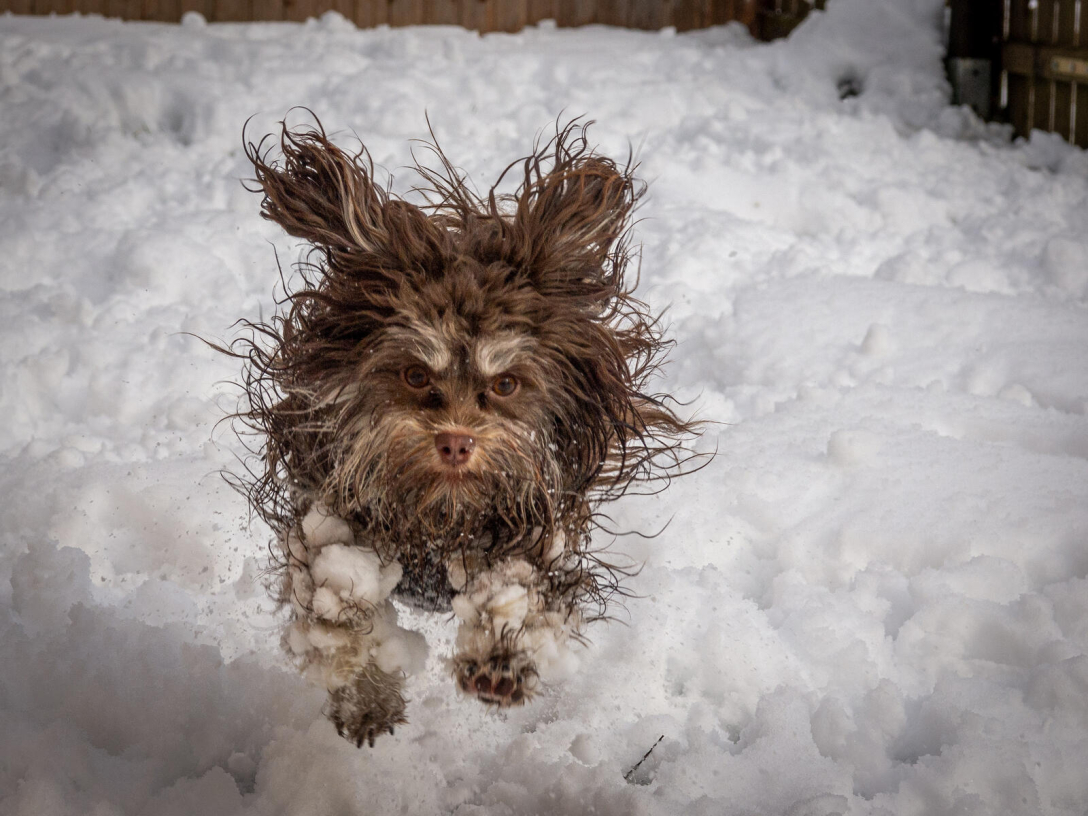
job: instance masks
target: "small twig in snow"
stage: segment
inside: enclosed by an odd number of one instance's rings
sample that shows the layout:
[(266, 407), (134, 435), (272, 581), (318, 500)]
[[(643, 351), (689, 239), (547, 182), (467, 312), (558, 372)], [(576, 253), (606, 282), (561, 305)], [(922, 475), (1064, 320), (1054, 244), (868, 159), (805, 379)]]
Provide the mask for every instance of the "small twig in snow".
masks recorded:
[(663, 740), (665, 735), (663, 733), (658, 739), (643, 756), (624, 776), (625, 781), (629, 781), (631, 777), (634, 773), (650, 755), (657, 745)]

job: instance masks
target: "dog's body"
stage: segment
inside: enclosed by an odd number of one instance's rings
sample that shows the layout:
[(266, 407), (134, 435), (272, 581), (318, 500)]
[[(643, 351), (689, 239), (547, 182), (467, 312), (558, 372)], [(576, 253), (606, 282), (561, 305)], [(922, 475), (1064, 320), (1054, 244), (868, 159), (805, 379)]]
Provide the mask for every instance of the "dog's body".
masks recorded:
[(624, 286), (629, 218), (641, 191), (627, 169), (588, 150), (584, 128), (568, 127), (523, 163), (524, 181), (513, 195), (474, 196), (442, 155), (442, 173), (422, 169), (432, 204), (419, 208), (377, 187), (364, 152), (351, 157), (329, 142), (320, 127), (282, 133), (278, 163), (259, 145), (246, 145), (263, 198), (263, 215), (314, 246), (317, 262), (300, 266), (302, 284), (272, 321), (258, 324), (243, 353), (250, 408), (240, 417), (261, 436), (260, 468), (242, 483), (255, 509), (276, 531), (283, 560), (281, 599), (292, 608), (286, 648), (320, 673), (330, 693), (327, 712), (341, 734), (359, 745), (405, 721), (401, 678), (420, 664), (421, 637), (398, 627), (390, 596), (455, 613), (460, 622), (452, 668), (461, 691), (497, 706), (521, 705), (588, 622), (601, 616), (623, 573), (589, 547), (598, 504), (622, 495), (633, 482), (667, 477), (681, 469), (680, 442), (693, 429), (644, 388), (663, 351), (655, 320)]

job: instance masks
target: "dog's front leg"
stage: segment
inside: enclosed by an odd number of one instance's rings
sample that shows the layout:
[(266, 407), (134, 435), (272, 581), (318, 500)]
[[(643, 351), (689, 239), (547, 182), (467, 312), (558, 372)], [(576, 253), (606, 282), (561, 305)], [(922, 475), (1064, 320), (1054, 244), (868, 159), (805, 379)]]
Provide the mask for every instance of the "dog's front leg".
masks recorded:
[(366, 742), (373, 746), (375, 737), (406, 721), (402, 688), (404, 676), (422, 667), (426, 657), (426, 645), (421, 635), (397, 626), (396, 611), (388, 598), (402, 576), (399, 562), (382, 563), (375, 550), (358, 544), (348, 523), (315, 506), (282, 543), (288, 563), (284, 590), (294, 614), (283, 639), (288, 651), (300, 657), (307, 672), (330, 692), (325, 711), (340, 735), (359, 746)]
[(569, 649), (571, 639), (579, 635), (583, 620), (576, 600), (579, 594), (575, 586), (558, 571), (554, 559), (549, 561), (551, 568), (537, 566), (527, 557), (512, 557), (483, 568), (477, 568), (461, 557), (449, 563), (448, 572), (451, 583), (458, 592), (452, 603), (454, 612), (460, 621), (453, 661), (453, 671), (460, 690), (486, 703), (504, 707), (524, 704), (538, 691), (539, 682), (561, 676), (575, 661)]

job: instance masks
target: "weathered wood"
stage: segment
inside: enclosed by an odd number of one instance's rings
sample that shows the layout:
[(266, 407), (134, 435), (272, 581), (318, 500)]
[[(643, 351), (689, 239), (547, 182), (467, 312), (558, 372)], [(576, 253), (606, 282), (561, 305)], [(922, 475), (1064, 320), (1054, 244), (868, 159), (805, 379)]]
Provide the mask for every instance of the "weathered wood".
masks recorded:
[(630, 27), (648, 30), (658, 30), (672, 24), (672, 5), (671, 0), (631, 0), (628, 12), (628, 23)]
[(678, 31), (686, 31), (704, 27), (707, 24), (703, 21), (709, 17), (707, 6), (707, 0), (676, 0), (673, 9), (673, 24)]
[(71, 12), (69, 0), (33, 0), (32, 13), (37, 15), (60, 14), (66, 14)]
[(1028, 0), (1010, 0), (1007, 24), (1009, 41), (1030, 42), (1031, 36), (1029, 19)]
[(597, 22), (604, 25), (623, 27), (627, 27), (630, 4), (627, 0), (597, 0)]
[[(73, 4), (73, 10), (77, 10), (83, 14), (99, 14), (105, 16), (107, 7), (106, 0), (83, 0)], [(28, 12), (20, 12), (12, 8), (13, 13), (30, 13)], [(180, 19), (180, 11), (177, 16), (173, 21)], [(31, 3), (25, 4), (29, 7)]]
[(1071, 87), (1075, 90), (1076, 106), (1076, 120), (1073, 127), (1074, 131), (1073, 143), (1081, 147), (1088, 148), (1088, 83), (1076, 83)]
[(1007, 115), (1017, 134), (1026, 135), (1030, 129), (1029, 124), (1033, 117), (1033, 113), (1030, 109), (1033, 81), (1029, 77), (1010, 73), (1008, 77), (1008, 102)]
[(591, 24), (597, 22), (597, 0), (558, 0), (556, 19), (559, 26), (566, 27), (573, 27)]
[(285, 11), (283, 0), (252, 0), (252, 7), (253, 19), (256, 21), (276, 21), (283, 20)]
[(251, 3), (247, 0), (215, 0), (215, 22), (244, 22), (252, 19)]
[(422, 8), (422, 23), (434, 25), (458, 25), (460, 16), (460, 3), (456, 0), (424, 0)]
[(1054, 94), (1054, 117), (1051, 129), (1065, 138), (1071, 141), (1073, 137), (1071, 114), (1071, 108), (1073, 84), (1068, 82), (1055, 83)]
[(528, 10), (527, 12), (529, 23), (534, 24), (547, 19), (555, 20), (557, 14), (556, 9), (557, 4), (556, 0), (528, 0)]
[(1088, 11), (1088, 4), (1082, 4), (1081, 13), (1081, 19), (1077, 21), (1076, 8), (1076, 0), (1056, 0), (1054, 12), (1055, 22), (1053, 26), (1056, 36), (1051, 39), (1057, 45), (1073, 47), (1088, 45), (1078, 34), (1087, 22), (1083, 18)]
[(354, 19), (357, 26), (361, 28), (369, 28), (388, 23), (388, 13), (389, 5), (388, 0), (356, 0), (355, 5)]
[(506, 0), (502, 2), (496, 2), (492, 4), (489, 30), (513, 33), (519, 31), (528, 24), (528, 0)]
[(391, 26), (403, 27), (419, 23), (422, 19), (423, 7), (423, 0), (389, 0), (389, 17), (388, 21)]
[(554, 19), (561, 26), (579, 26), (593, 23), (654, 30), (670, 25), (684, 31), (738, 20), (757, 31), (757, 10), (762, 6), (798, 8), (802, 11), (790, 17), (790, 29), (808, 9), (807, 0), (0, 0), (0, 12), (7, 10), (23, 14), (69, 13), (77, 11), (127, 19), (177, 21), (185, 12), (198, 11), (210, 22), (273, 21), (304, 21), (333, 9), (362, 28), (384, 25), (454, 24), (480, 31), (517, 31), (546, 19)]
[(460, 15), (460, 24), (470, 30), (485, 32), (489, 30), (490, 10), (488, 0), (461, 0)]

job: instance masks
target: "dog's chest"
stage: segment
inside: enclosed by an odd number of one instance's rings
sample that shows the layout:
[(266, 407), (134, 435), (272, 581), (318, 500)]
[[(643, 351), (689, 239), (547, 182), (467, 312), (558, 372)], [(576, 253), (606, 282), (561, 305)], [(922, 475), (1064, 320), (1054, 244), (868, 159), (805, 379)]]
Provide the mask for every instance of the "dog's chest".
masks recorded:
[(436, 552), (429, 551), (409, 560), (403, 564), (403, 575), (393, 594), (397, 599), (411, 606), (428, 611), (450, 611), (452, 599), (456, 593), (448, 579), (446, 565)]

